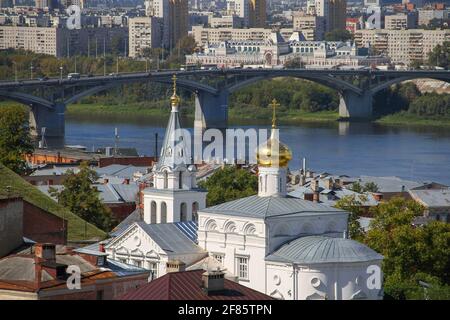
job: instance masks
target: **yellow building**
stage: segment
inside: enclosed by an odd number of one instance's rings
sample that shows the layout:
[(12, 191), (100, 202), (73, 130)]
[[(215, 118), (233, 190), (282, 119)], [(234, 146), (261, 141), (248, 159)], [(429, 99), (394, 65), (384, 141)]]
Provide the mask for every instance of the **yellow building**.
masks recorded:
[(249, 0), (249, 27), (252, 28), (264, 28), (266, 24), (266, 0)]

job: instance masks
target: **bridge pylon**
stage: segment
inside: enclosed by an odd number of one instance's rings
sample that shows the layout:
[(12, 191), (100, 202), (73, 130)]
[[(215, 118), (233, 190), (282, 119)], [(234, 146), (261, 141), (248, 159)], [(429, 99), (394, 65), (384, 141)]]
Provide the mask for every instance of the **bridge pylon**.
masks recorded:
[(30, 105), (30, 127), (32, 128), (31, 132), (32, 136), (37, 137), (41, 137), (42, 128), (46, 127), (45, 135), (46, 137), (53, 138), (64, 139), (65, 129), (65, 113), (66, 105), (63, 103), (55, 103), (53, 107), (51, 108), (35, 105)]
[(339, 115), (341, 119), (346, 120), (364, 120), (371, 119), (373, 115), (373, 98), (372, 94), (369, 90), (365, 90), (361, 93), (357, 93), (349, 90), (345, 90), (340, 93)]

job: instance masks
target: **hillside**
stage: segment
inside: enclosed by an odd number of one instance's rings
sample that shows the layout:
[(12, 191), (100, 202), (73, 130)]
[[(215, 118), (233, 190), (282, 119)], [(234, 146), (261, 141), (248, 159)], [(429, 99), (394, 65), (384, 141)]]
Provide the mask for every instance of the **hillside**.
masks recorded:
[(106, 235), (104, 232), (88, 222), (86, 225), (86, 238), (85, 235), (85, 221), (60, 205), (23, 179), (18, 175), (7, 168), (4, 165), (0, 164), (0, 195), (6, 195), (8, 185), (10, 188), (10, 194), (20, 196), (25, 200), (59, 217), (62, 217), (68, 221), (68, 240), (73, 241), (97, 238), (103, 239)]

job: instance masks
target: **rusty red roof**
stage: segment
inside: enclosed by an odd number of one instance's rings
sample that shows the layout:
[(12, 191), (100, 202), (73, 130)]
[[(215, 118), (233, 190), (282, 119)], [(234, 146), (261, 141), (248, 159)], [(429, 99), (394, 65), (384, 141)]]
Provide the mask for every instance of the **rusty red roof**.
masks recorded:
[(207, 295), (202, 288), (202, 274), (206, 271), (202, 270), (189, 271), (169, 273), (146, 284), (118, 298), (118, 300), (272, 300), (273, 298), (257, 291), (227, 279), (224, 280), (224, 290), (220, 292)]

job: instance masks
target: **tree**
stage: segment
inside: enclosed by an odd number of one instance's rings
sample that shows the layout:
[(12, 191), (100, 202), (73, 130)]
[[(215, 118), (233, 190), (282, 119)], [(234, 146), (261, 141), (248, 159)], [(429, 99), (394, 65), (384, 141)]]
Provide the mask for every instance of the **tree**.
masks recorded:
[(13, 106), (5, 106), (0, 108), (0, 162), (15, 172), (22, 175), (29, 172), (24, 156), (32, 154), (34, 147), (31, 140), (27, 109)]
[(359, 196), (351, 195), (350, 196), (346, 196), (337, 201), (335, 207), (341, 209), (348, 211), (350, 214), (348, 220), (348, 227), (349, 235), (351, 239), (360, 240), (364, 237), (364, 232), (358, 220), (362, 215), (364, 211), (362, 207), (363, 202), (367, 201), (367, 198), (363, 195)]
[(363, 190), (365, 192), (378, 192), (379, 189), (378, 188), (377, 184), (373, 182), (368, 182), (364, 185)]
[(344, 41), (344, 42), (352, 39), (352, 37), (351, 33), (347, 30), (339, 29), (335, 29), (325, 34), (325, 40), (328, 41)]
[(69, 209), (69, 210), (83, 219), (93, 224), (104, 231), (109, 231), (114, 226), (115, 222), (112, 217), (110, 209), (105, 206), (101, 201), (99, 197), (99, 191), (91, 184), (98, 179), (98, 177), (95, 171), (89, 168), (88, 164), (85, 162), (80, 165), (80, 169), (78, 173), (74, 173), (72, 170), (68, 170), (68, 175), (63, 184), (63, 189), (59, 191), (53, 187), (49, 189), (51, 195), (57, 198), (58, 203)]
[(357, 181), (355, 182), (351, 185), (349, 189), (353, 191), (358, 193), (362, 193), (363, 191), (363, 186)]
[(384, 202), (371, 209), (374, 219), (371, 223), (365, 239), (367, 245), (384, 256), (383, 265), (383, 272), (385, 276), (385, 284), (384, 288), (387, 295), (397, 299), (411, 299), (423, 296), (423, 288), (419, 285), (418, 280), (431, 282), (436, 292), (441, 292), (448, 297), (450, 266), (450, 225), (446, 223), (437, 221), (431, 222), (419, 228), (413, 225), (414, 218), (422, 214), (424, 209), (421, 205), (414, 201), (401, 198), (393, 198), (388, 202)]
[(256, 176), (248, 171), (229, 165), (231, 166), (226, 166), (216, 172), (205, 181), (201, 181), (199, 184), (200, 187), (205, 189), (208, 191), (207, 200), (207, 205), (211, 206), (248, 196), (256, 194), (258, 185)]
[(441, 45), (437, 45), (429, 54), (428, 61), (429, 65), (434, 66), (442, 67), (443, 68), (448, 69), (450, 65), (450, 41), (446, 41)]

